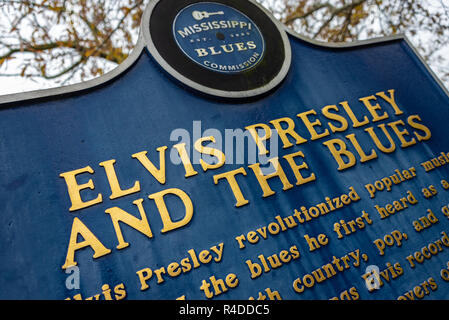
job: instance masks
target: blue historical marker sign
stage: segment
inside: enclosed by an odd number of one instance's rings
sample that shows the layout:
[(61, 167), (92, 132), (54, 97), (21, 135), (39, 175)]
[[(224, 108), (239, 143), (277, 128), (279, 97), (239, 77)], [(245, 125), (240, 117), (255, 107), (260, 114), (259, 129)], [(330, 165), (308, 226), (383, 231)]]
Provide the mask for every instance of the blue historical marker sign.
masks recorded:
[(73, 86), (0, 97), (0, 174), (1, 178), (0, 209), (0, 299), (278, 299), (392, 299), (411, 300), (447, 298), (449, 290), (449, 139), (447, 124), (449, 117), (449, 99), (446, 91), (404, 37), (392, 37), (343, 46), (318, 43), (287, 30), (254, 1), (230, 0), (205, 1), (183, 0), (151, 1), (143, 16), (141, 36), (133, 53), (121, 66), (101, 78)]

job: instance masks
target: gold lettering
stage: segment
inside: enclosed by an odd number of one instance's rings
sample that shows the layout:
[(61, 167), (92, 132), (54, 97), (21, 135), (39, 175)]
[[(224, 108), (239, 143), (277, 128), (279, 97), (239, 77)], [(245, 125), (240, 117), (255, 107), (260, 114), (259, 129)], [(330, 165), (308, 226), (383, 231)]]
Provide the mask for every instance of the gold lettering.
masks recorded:
[(375, 122), (386, 119), (390, 116), (385, 112), (381, 115), (378, 114), (376, 110), (381, 110), (381, 106), (377, 103), (373, 106), (370, 102), (370, 100), (377, 100), (375, 96), (371, 94), (371, 96), (360, 98), (359, 101), (362, 101), (365, 106), (373, 117), (373, 122)]
[(327, 118), (331, 120), (335, 120), (341, 124), (341, 126), (339, 127), (334, 126), (332, 123), (328, 122), (328, 125), (332, 132), (332, 133), (339, 132), (343, 132), (347, 130), (348, 128), (348, 123), (346, 119), (342, 116), (329, 112), (330, 108), (336, 111), (340, 111), (336, 105), (329, 105), (325, 107), (324, 107), (321, 112)]
[[(283, 143), (283, 147), (284, 149), (293, 146), (293, 145), (289, 140), (287, 136), (287, 134), (291, 136), (291, 137), (295, 139), (297, 145), (307, 142), (307, 140), (298, 135), (294, 130), (295, 126), (295, 125), (294, 121), (290, 118), (286, 117), (284, 118), (276, 119), (269, 122), (275, 127)], [(281, 123), (286, 123), (288, 127), (284, 129), (281, 125)]]
[(407, 120), (408, 124), (415, 129), (417, 129), (422, 131), (426, 134), (423, 136), (421, 135), (416, 132), (414, 132), (415, 135), (418, 140), (418, 141), (422, 141), (429, 140), (431, 137), (431, 132), (429, 129), (429, 128), (422, 124), (415, 122), (415, 120), (421, 121), (421, 117), (420, 119), (419, 115), (412, 115), (407, 118)]
[[(177, 229), (182, 227), (188, 224), (193, 216), (193, 205), (191, 200), (189, 196), (183, 191), (179, 189), (175, 188), (170, 188), (172, 189), (167, 189), (160, 192), (155, 193), (148, 196), (149, 198), (154, 200), (157, 207), (163, 223), (163, 229), (160, 231), (163, 233)], [(184, 216), (181, 220), (173, 222), (167, 209), (164, 198), (166, 194), (171, 194), (177, 196), (183, 203), (185, 207), (185, 212)]]
[(302, 151), (297, 152), (292, 154), (286, 155), (283, 158), (287, 160), (297, 180), (296, 185), (301, 185), (315, 180), (316, 178), (314, 173), (312, 173), (309, 177), (305, 178), (304, 178), (300, 172), (301, 169), (308, 169), (308, 166), (306, 162), (303, 162), (301, 165), (297, 165), (294, 159), (294, 158), (299, 156), (300, 157), (304, 158), (305, 157)]
[(207, 141), (211, 141), (214, 143), (216, 142), (215, 137), (211, 136), (207, 137), (204, 137), (199, 139), (194, 143), (194, 147), (196, 151), (201, 152), (199, 153), (210, 155), (216, 157), (218, 160), (216, 164), (210, 164), (206, 162), (202, 159), (200, 159), (200, 163), (204, 171), (204, 172), (210, 169), (215, 169), (219, 168), (225, 164), (225, 156), (223, 152), (218, 149), (209, 147), (204, 147), (201, 142)]
[[(339, 166), (338, 169), (340, 171), (347, 169), (355, 165), (356, 163), (356, 159), (354, 155), (350, 152), (347, 149), (345, 142), (339, 139), (332, 139), (330, 140), (323, 143), (323, 144), (328, 147), (334, 158), (337, 162)], [(345, 156), (348, 160), (349, 161), (345, 162), (342, 157)], [(336, 145), (338, 144), (339, 148), (337, 151)]]
[(87, 172), (93, 175), (94, 171), (89, 165), (85, 167), (80, 169), (67, 172), (60, 174), (60, 177), (64, 178), (67, 185), (69, 195), (72, 205), (69, 209), (69, 211), (74, 211), (82, 209), (102, 202), (102, 195), (100, 194), (94, 199), (84, 202), (81, 198), (80, 191), (88, 188), (94, 191), (94, 185), (92, 180), (90, 179), (87, 183), (79, 185), (76, 180), (76, 175)]
[(141, 216), (140, 220), (132, 215), (121, 209), (117, 207), (113, 207), (104, 211), (110, 215), (119, 244), (118, 243), (117, 249), (122, 249), (128, 247), (129, 243), (125, 242), (120, 227), (119, 222), (123, 222), (134, 229), (137, 230), (145, 235), (149, 238), (153, 237), (150, 227), (147, 220), (147, 217), (142, 205), (143, 199), (139, 199), (132, 202), (137, 206), (137, 207)]
[(160, 167), (161, 168), (157, 169), (152, 162), (148, 159), (147, 155), (147, 151), (143, 151), (138, 153), (133, 154), (132, 157), (137, 159), (154, 178), (161, 184), (165, 184), (166, 179), (165, 168), (165, 151), (167, 148), (167, 146), (163, 146), (156, 149), (159, 153), (159, 159)]
[(316, 126), (321, 126), (321, 122), (317, 119), (316, 121), (312, 122), (309, 120), (308, 115), (313, 114), (311, 115), (316, 115), (316, 111), (312, 109), (311, 110), (298, 114), (297, 116), (301, 118), (308, 130), (311, 136), (311, 140), (316, 140), (329, 135), (330, 134), (327, 128), (320, 134), (318, 134), (314, 128)]
[(235, 177), (238, 174), (242, 174), (246, 176), (247, 174), (244, 168), (242, 166), (241, 168), (213, 176), (215, 186), (217, 183), (218, 185), (218, 181), (224, 178), (226, 179), (232, 191), (237, 202), (236, 202), (235, 206), (238, 207), (248, 204), (250, 202), (246, 199), (245, 199)]
[(395, 98), (395, 90), (393, 89), (389, 89), (388, 92), (390, 96), (389, 98), (385, 93), (386, 92), (379, 92), (375, 94), (379, 96), (382, 98), (386, 101), (391, 105), (395, 112), (395, 115), (399, 115), (403, 114), (403, 111), (399, 109), (399, 108), (396, 103)]
[(383, 145), (374, 131), (373, 127), (366, 128), (365, 131), (369, 133), (370, 136), (375, 143), (376, 147), (381, 151), (385, 153), (391, 153), (395, 151), (396, 147), (395, 143), (392, 138), (385, 126), (385, 124), (379, 124), (378, 127), (382, 130), (384, 134), (387, 138), (389, 142), (390, 146), (389, 148), (384, 147)]
[(388, 124), (393, 130), (394, 131), (401, 142), (401, 147), (404, 148), (408, 147), (412, 145), (416, 144), (416, 142), (415, 138), (411, 138), (413, 139), (409, 141), (406, 141), (404, 137), (405, 135), (409, 135), (409, 132), (405, 129), (401, 131), (400, 129), (399, 131), (398, 125), (405, 125), (403, 121), (401, 120), (397, 120), (399, 121), (392, 122)]
[[(106, 248), (98, 239), (81, 221), (81, 220), (75, 217), (73, 221), (71, 233), (65, 263), (62, 267), (63, 270), (71, 266), (75, 266), (78, 264), (75, 260), (75, 251), (79, 250), (86, 247), (91, 247), (94, 251), (93, 258), (98, 258), (105, 255), (109, 254), (112, 250)], [(82, 241), (77, 243), (78, 235), (80, 235), (85, 239)]]
[(199, 172), (195, 171), (192, 165), (186, 149), (185, 147), (186, 143), (181, 143), (173, 146), (178, 152), (178, 153), (183, 164), (186, 172), (185, 177), (186, 178), (197, 175), (198, 173)]
[(111, 190), (110, 200), (114, 199), (138, 192), (140, 191), (140, 182), (136, 181), (133, 187), (126, 190), (122, 190), (119, 183), (114, 167), (115, 159), (102, 162), (99, 165), (104, 167)]
[[(245, 129), (249, 131), (255, 142), (259, 150), (259, 155), (264, 155), (269, 153), (265, 146), (264, 141), (265, 141), (271, 138), (271, 129), (268, 125), (260, 123), (261, 124), (257, 124), (245, 127)], [(262, 129), (264, 131), (264, 135), (260, 136), (257, 129), (256, 128)]]
[(371, 154), (367, 156), (358, 142), (355, 136), (355, 134), (350, 134), (345, 137), (348, 139), (349, 139), (355, 148), (360, 157), (360, 160), (362, 163), (373, 159), (377, 158), (377, 155), (374, 149), (371, 150)]
[(349, 105), (347, 101), (345, 101), (340, 103), (340, 105), (343, 106), (343, 107), (351, 120), (353, 124), (353, 128), (355, 128), (363, 126), (369, 123), (369, 119), (365, 115), (361, 123), (360, 121), (359, 121), (353, 112)]
[(283, 185), (283, 191), (293, 188), (293, 186), (288, 180), (286, 175), (281, 166), (277, 157), (269, 160), (275, 170), (273, 173), (266, 175), (263, 174), (260, 167), (260, 162), (249, 166), (253, 171), (262, 189), (263, 193), (263, 197), (267, 197), (272, 195), (276, 193), (269, 187), (267, 180), (277, 176), (281, 181)]

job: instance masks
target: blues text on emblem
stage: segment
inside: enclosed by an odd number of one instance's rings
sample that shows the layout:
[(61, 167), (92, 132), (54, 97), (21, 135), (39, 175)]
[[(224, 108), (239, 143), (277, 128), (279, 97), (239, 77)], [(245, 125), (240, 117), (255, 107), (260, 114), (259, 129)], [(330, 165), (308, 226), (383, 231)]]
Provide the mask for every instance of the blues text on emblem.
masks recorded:
[(257, 25), (249, 18), (239, 11), (224, 4), (208, 2), (202, 2), (189, 5), (180, 11), (176, 17), (173, 24), (173, 35), (179, 48), (193, 61), (204, 67), (218, 72), (227, 73), (240, 72), (250, 69), (262, 60), (265, 49), (265, 44), (264, 39)]

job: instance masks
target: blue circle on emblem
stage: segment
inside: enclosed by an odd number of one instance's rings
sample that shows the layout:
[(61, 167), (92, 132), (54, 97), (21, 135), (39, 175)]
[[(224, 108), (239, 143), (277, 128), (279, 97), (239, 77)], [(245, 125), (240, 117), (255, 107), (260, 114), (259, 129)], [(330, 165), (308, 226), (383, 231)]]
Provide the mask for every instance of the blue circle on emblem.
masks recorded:
[(259, 29), (254, 22), (241, 12), (233, 8), (223, 4), (210, 2), (194, 3), (186, 7), (179, 12), (176, 17), (173, 24), (173, 34), (177, 44), (186, 56), (203, 67), (221, 73), (233, 73), (245, 71), (250, 69), (257, 65), (262, 59), (265, 51), (265, 43), (262, 35)]

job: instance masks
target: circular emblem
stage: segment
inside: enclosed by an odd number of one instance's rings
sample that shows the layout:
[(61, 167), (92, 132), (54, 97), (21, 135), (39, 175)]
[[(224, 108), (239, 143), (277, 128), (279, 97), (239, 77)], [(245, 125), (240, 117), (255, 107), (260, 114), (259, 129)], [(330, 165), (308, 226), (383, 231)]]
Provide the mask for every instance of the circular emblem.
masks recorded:
[(229, 98), (239, 98), (255, 96), (265, 93), (279, 85), (288, 72), (291, 59), (290, 44), (283, 26), (258, 4), (252, 0), (210, 0), (206, 1), (190, 0), (156, 0), (150, 2), (142, 18), (143, 35), (149, 51), (156, 62), (175, 79), (191, 88), (210, 95)]
[(211, 70), (223, 73), (231, 73), (245, 71), (255, 66), (262, 60), (265, 46), (263, 37), (257, 25), (250, 19), (242, 13), (233, 8), (223, 4), (217, 3), (203, 2), (205, 3), (195, 3), (181, 10), (175, 19), (173, 26), (173, 34), (178, 45), (185, 54), (196, 63)]

